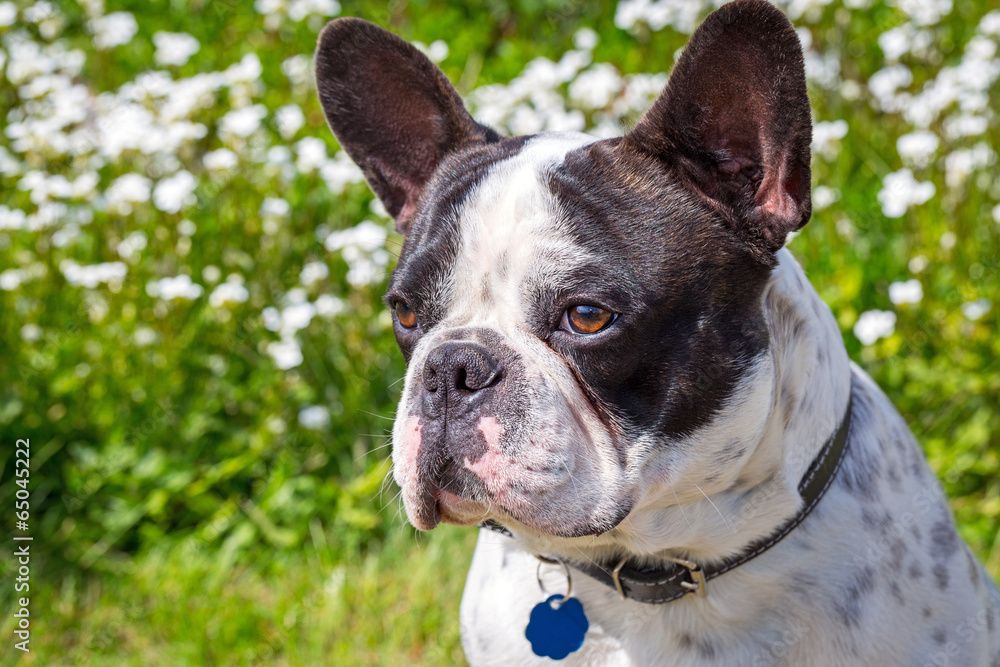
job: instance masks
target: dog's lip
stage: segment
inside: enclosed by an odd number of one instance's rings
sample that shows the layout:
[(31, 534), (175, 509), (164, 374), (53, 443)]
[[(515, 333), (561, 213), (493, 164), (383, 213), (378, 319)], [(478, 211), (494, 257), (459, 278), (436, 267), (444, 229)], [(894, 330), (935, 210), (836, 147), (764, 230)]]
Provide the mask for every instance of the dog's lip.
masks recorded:
[(486, 508), (480, 503), (455, 494), (443, 489), (439, 489), (436, 494), (438, 511), (442, 522), (460, 526), (470, 526), (479, 524), (486, 516)]

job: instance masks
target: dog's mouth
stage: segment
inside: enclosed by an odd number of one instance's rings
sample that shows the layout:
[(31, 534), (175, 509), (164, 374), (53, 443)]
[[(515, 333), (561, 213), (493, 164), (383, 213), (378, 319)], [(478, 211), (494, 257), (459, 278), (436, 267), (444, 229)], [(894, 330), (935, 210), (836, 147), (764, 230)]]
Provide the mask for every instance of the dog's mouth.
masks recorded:
[(493, 499), (481, 500), (464, 496), (442, 487), (427, 485), (419, 494), (419, 501), (407, 503), (407, 512), (411, 523), (419, 530), (429, 531), (441, 523), (464, 527), (482, 525), (488, 521), (518, 530), (526, 530), (550, 537), (563, 538), (596, 537), (607, 533), (618, 527), (630, 513), (632, 505), (627, 501), (616, 508), (613, 515), (587, 518), (575, 517), (571, 519), (552, 516), (537, 516), (526, 506), (516, 513)]

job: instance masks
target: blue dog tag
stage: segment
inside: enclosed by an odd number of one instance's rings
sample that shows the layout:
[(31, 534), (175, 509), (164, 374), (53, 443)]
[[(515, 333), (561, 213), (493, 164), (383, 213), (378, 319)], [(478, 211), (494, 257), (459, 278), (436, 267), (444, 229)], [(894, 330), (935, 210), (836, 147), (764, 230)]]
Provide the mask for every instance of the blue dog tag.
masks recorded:
[(554, 608), (553, 603), (563, 599), (563, 595), (555, 594), (533, 608), (525, 634), (530, 643), (535, 654), (544, 657), (560, 660), (582, 647), (589, 624), (581, 602), (575, 598), (571, 598)]

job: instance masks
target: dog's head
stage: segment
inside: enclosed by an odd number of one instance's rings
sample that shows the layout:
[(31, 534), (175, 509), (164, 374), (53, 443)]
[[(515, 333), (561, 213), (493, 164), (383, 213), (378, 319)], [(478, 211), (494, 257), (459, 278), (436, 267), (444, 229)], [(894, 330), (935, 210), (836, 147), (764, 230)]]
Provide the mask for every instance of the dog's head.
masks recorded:
[(597, 535), (615, 528), (632, 510), (669, 487), (680, 502), (693, 482), (700, 494), (731, 485), (770, 407), (772, 371), (766, 361), (769, 341), (760, 298), (786, 235), (810, 219), (810, 115), (799, 39), (784, 15), (763, 0), (738, 0), (712, 14), (693, 35), (660, 98), (624, 138), (600, 140), (581, 134), (548, 133), (508, 139), (474, 121), (445, 75), (411, 45), (370, 23), (350, 18), (334, 20), (323, 31), (316, 54), (317, 92), (339, 142), (356, 161), (406, 239), (386, 297), (408, 370), (393, 435), (395, 472), (411, 522), (428, 530), (441, 521), (468, 525), (490, 518), (537, 535), (564, 537)]

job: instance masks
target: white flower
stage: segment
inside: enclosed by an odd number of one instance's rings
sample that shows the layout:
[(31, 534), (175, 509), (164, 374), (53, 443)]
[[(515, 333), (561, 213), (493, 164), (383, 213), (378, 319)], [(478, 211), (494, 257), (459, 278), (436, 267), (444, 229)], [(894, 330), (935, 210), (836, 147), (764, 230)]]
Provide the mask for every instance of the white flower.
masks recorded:
[(978, 27), (979, 31), (986, 35), (991, 35), (995, 37), (1000, 37), (1000, 10), (993, 10), (983, 16)]
[(597, 45), (599, 41), (599, 36), (593, 29), (584, 27), (578, 30), (573, 37), (573, 41), (575, 48), (589, 51), (594, 49)]
[(638, 24), (646, 24), (653, 31), (658, 31), (666, 27), (670, 26), (680, 33), (689, 34), (693, 32), (703, 8), (701, 2), (679, 2), (675, 0), (622, 0), (617, 4), (615, 16), (615, 25), (624, 30), (634, 30)]
[(837, 189), (822, 185), (818, 185), (813, 190), (812, 196), (813, 210), (818, 211), (825, 209), (840, 199), (840, 193)]
[(150, 328), (142, 326), (136, 329), (133, 334), (133, 340), (137, 346), (144, 347), (153, 344), (159, 337), (156, 331)]
[(957, 116), (953, 116), (946, 118), (943, 124), (945, 135), (952, 140), (981, 135), (987, 132), (989, 128), (989, 121), (987, 117), (968, 114), (962, 114)]
[(365, 220), (357, 225), (348, 229), (330, 233), (324, 241), (325, 248), (329, 251), (338, 251), (350, 246), (360, 247), (370, 250), (374, 248), (382, 247), (387, 237), (387, 233), (384, 227), (369, 220)]
[(25, 228), (26, 215), (24, 211), (20, 209), (10, 209), (6, 206), (0, 204), (0, 231), (5, 230), (16, 230)]
[(384, 247), (387, 234), (384, 227), (368, 219), (352, 228), (330, 234), (323, 242), (324, 247), (331, 252), (338, 251), (347, 263), (347, 282), (353, 285), (370, 285), (381, 280), (389, 263), (389, 254)]
[(890, 311), (870, 310), (861, 314), (853, 329), (854, 334), (863, 345), (871, 345), (881, 338), (888, 337), (893, 333), (897, 317), (895, 313)]
[(842, 119), (830, 122), (819, 122), (814, 124), (812, 136), (812, 146), (813, 150), (825, 158), (831, 160), (835, 158), (839, 150), (840, 146), (839, 142), (846, 136), (849, 128), (847, 122)]
[(880, 108), (887, 111), (901, 111), (902, 102), (905, 98), (899, 96), (898, 92), (900, 88), (904, 88), (913, 83), (913, 74), (905, 65), (892, 65), (876, 72), (868, 79), (868, 88), (877, 101)]
[(263, 200), (258, 212), (262, 221), (263, 232), (270, 235), (277, 233), (280, 228), (280, 224), (286, 219), (290, 212), (291, 208), (290, 204), (285, 200), (280, 198), (268, 197)]
[(277, 367), (282, 370), (287, 370), (299, 366), (303, 361), (303, 356), (298, 342), (293, 338), (283, 338), (281, 341), (268, 343), (267, 351), (273, 358)]
[(239, 63), (232, 65), (223, 72), (224, 79), (230, 85), (241, 83), (251, 83), (258, 80), (262, 72), (262, 66), (259, 58), (256, 53), (248, 53), (241, 59)]
[(66, 223), (52, 234), (51, 241), (52, 245), (57, 248), (63, 248), (68, 246), (77, 240), (81, 236), (79, 226), (73, 223)]
[(889, 287), (889, 297), (891, 302), (896, 305), (909, 304), (915, 304), (920, 302), (923, 296), (922, 285), (918, 279), (910, 279), (909, 280), (900, 282), (893, 282)]
[(910, 50), (912, 39), (912, 25), (907, 23), (888, 30), (879, 35), (877, 41), (886, 59), (890, 61), (895, 61)]
[(220, 135), (225, 138), (232, 137), (247, 137), (258, 129), (267, 112), (265, 107), (260, 104), (229, 111), (220, 119)]
[(324, 317), (333, 317), (346, 311), (346, 305), (343, 300), (337, 298), (330, 295), (325, 294), (319, 296), (314, 303), (317, 315)]
[(625, 82), (614, 66), (606, 63), (600, 63), (592, 66), (580, 74), (569, 86), (569, 96), (571, 100), (589, 109), (601, 109), (608, 106), (611, 102), (624, 88)]
[(916, 168), (922, 168), (929, 165), (940, 144), (939, 138), (932, 132), (925, 130), (918, 130), (902, 136), (897, 140), (897, 150), (904, 163)]
[(952, 11), (952, 0), (893, 0), (892, 3), (904, 14), (909, 16), (919, 25), (936, 25), (945, 16), (949, 15)]
[(0, 290), (8, 291), (12, 291), (18, 288), (22, 282), (26, 282), (22, 278), (22, 274), (20, 270), (16, 269), (8, 269), (0, 272)]
[(157, 209), (167, 213), (177, 213), (184, 207), (193, 204), (195, 199), (192, 194), (196, 186), (196, 180), (190, 172), (183, 170), (171, 176), (160, 181), (156, 186), (153, 192), (153, 202)]
[(988, 313), (992, 307), (992, 303), (990, 299), (984, 297), (965, 303), (961, 306), (961, 311), (966, 318), (972, 321), (980, 319)]
[(17, 18), (17, 6), (12, 2), (0, 2), (0, 27), (7, 27), (13, 25)]
[(213, 290), (209, 296), (209, 304), (217, 308), (228, 305), (233, 304), (245, 303), (249, 297), (249, 293), (247, 289), (243, 284), (242, 277), (234, 274), (229, 276), (225, 282), (221, 283)]
[(314, 305), (307, 301), (302, 303), (296, 303), (288, 306), (281, 311), (281, 325), (280, 332), (284, 335), (289, 335), (307, 327), (316, 313)]
[(302, 409), (298, 414), (298, 420), (301, 426), (311, 430), (324, 430), (330, 423), (330, 416), (329, 412), (325, 407), (317, 405), (313, 405)]
[(912, 273), (917, 274), (925, 270), (929, 265), (929, 259), (924, 255), (916, 255), (908, 261), (908, 268)]
[(176, 33), (159, 31), (153, 34), (153, 39), (156, 49), (153, 59), (160, 65), (168, 65), (183, 66), (201, 48), (198, 40), (188, 33)]
[(301, 173), (306, 174), (311, 173), (323, 165), (327, 160), (327, 156), (325, 143), (320, 139), (316, 137), (305, 137), (296, 144), (298, 155), (296, 166)]
[(206, 169), (217, 171), (229, 170), (237, 166), (238, 158), (234, 152), (226, 148), (221, 148), (216, 150), (208, 152), (203, 156), (203, 164)]
[(198, 298), (203, 292), (202, 286), (192, 282), (191, 278), (184, 274), (173, 277), (164, 277), (157, 281), (150, 281), (146, 286), (146, 292), (152, 297), (170, 301), (178, 299), (192, 300)]
[(81, 265), (70, 259), (66, 259), (59, 263), (60, 271), (71, 285), (80, 286), (93, 289), (102, 283), (121, 282), (127, 273), (127, 266), (122, 262), (112, 262), (89, 265)]
[(142, 175), (134, 173), (129, 173), (121, 176), (112, 182), (105, 193), (105, 198), (110, 212), (125, 215), (131, 213), (133, 204), (141, 204), (149, 201), (151, 194), (151, 181)]
[(146, 248), (147, 244), (147, 236), (141, 231), (133, 231), (118, 244), (116, 251), (118, 255), (127, 261), (131, 261), (142, 250)]
[(307, 83), (311, 78), (310, 73), (311, 63), (311, 59), (304, 55), (296, 55), (284, 60), (281, 66), (281, 70), (292, 83), (300, 85)]
[(327, 266), (324, 262), (314, 261), (304, 265), (300, 274), (300, 281), (302, 285), (308, 287), (319, 281), (326, 279), (329, 275), (329, 270)]
[(284, 139), (288, 140), (292, 139), (305, 123), (305, 117), (300, 107), (295, 104), (290, 104), (280, 108), (275, 112), (275, 116), (279, 131)]
[(134, 15), (128, 12), (119, 11), (94, 19), (88, 23), (89, 29), (94, 35), (94, 45), (99, 50), (106, 50), (118, 46), (126, 44), (131, 41), (138, 31), (138, 25)]
[(93, 198), (96, 193), (96, 188), (99, 182), (99, 175), (94, 171), (84, 171), (75, 178), (72, 183), (72, 196), (75, 198), (89, 200)]
[(969, 149), (960, 149), (952, 151), (945, 159), (945, 181), (949, 187), (954, 188), (961, 186), (970, 175), (976, 171), (993, 165), (997, 158), (996, 154), (990, 146), (984, 142), (980, 142)]
[(20, 336), (25, 342), (32, 343), (38, 341), (41, 337), (43, 333), (41, 327), (33, 323), (29, 323), (22, 326), (20, 330)]
[(935, 194), (935, 187), (932, 182), (917, 182), (910, 169), (905, 168), (886, 175), (883, 180), (883, 187), (877, 197), (882, 207), (883, 214), (887, 217), (894, 218), (902, 216), (910, 206), (923, 204), (930, 200)]
[(425, 45), (420, 42), (414, 42), (414, 45), (426, 55), (433, 63), (440, 63), (448, 56), (449, 50), (447, 43), (442, 40), (436, 40), (429, 45)]
[(363, 182), (364, 176), (361, 170), (350, 158), (346, 151), (341, 150), (331, 159), (326, 161), (320, 168), (320, 175), (331, 194), (340, 194), (346, 189), (348, 185)]
[(182, 236), (189, 237), (194, 235), (197, 230), (197, 226), (189, 219), (183, 219), (177, 223), (177, 231)]

